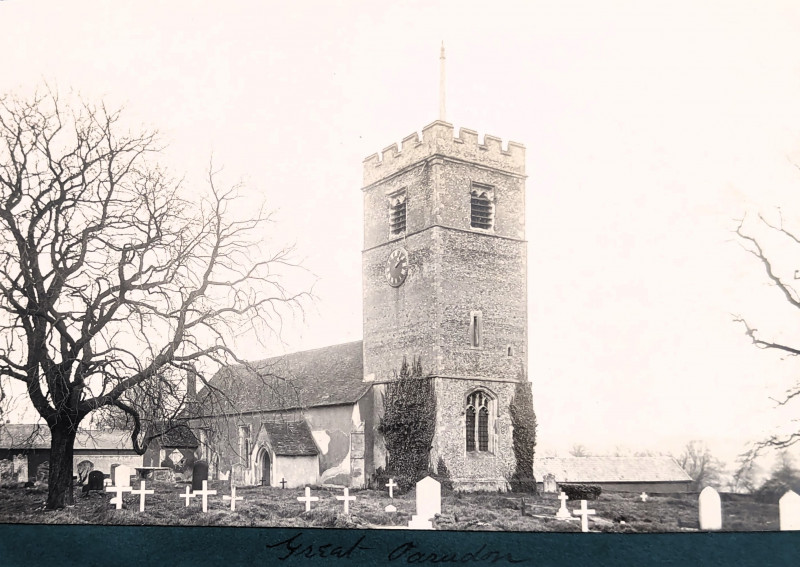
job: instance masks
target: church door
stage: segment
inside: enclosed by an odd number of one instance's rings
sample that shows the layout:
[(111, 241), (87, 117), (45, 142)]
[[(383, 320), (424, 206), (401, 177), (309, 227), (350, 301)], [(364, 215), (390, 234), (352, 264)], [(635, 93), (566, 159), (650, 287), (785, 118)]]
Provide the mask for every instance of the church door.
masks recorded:
[(270, 486), (270, 460), (268, 451), (264, 450), (262, 458), (262, 471), (261, 486)]

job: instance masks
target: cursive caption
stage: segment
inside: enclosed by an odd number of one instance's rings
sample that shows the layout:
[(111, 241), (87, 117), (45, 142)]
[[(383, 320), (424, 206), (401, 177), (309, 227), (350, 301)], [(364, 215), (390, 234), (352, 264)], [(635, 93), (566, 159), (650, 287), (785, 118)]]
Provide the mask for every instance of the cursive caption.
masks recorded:
[[(503, 553), (484, 544), (474, 549), (456, 552), (427, 550), (412, 541), (406, 541), (387, 552), (386, 563), (415, 564), (427, 563), (490, 564), (504, 563), (515, 564), (526, 562), (526, 559), (518, 558), (507, 552)], [(367, 535), (362, 535), (351, 542), (342, 544), (339, 537), (335, 543), (326, 541), (323, 536), (315, 533), (313, 537), (305, 538), (302, 531), (289, 538), (275, 543), (267, 544), (266, 548), (276, 554), (278, 560), (283, 561), (293, 558), (314, 559), (354, 559), (360, 556), (359, 552), (376, 551), (375, 547), (367, 545)]]

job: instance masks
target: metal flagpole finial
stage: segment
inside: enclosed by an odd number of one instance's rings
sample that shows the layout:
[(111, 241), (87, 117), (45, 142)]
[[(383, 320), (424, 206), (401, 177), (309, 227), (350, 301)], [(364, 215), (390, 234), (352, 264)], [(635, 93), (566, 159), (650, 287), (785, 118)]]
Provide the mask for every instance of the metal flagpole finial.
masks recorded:
[(446, 121), (445, 106), (445, 51), (444, 42), (442, 41), (440, 53), (440, 74), (439, 97), (439, 120)]

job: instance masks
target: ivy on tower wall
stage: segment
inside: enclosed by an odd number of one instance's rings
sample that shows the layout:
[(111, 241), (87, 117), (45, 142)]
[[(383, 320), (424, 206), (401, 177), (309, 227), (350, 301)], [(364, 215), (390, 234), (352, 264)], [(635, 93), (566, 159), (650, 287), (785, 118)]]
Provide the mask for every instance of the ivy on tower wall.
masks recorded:
[(536, 485), (533, 473), (533, 464), (536, 440), (536, 431), (537, 423), (533, 405), (531, 385), (523, 374), (515, 388), (515, 393), (510, 406), (510, 415), (513, 428), (513, 449), (516, 462), (516, 466), (510, 482), (511, 489), (516, 492), (536, 492)]
[(436, 403), (433, 379), (423, 376), (421, 360), (415, 356), (410, 367), (404, 358), (397, 378), (387, 385), (384, 401), (384, 412), (377, 430), (383, 435), (388, 456), (387, 473), (395, 479), (403, 491), (409, 490), (419, 480), (427, 475), (430, 469), (429, 458), (435, 431)]

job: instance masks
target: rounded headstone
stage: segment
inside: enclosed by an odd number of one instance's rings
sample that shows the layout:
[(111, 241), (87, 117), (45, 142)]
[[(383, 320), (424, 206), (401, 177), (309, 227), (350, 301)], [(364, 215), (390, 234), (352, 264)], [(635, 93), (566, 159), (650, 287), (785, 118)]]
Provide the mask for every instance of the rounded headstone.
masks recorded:
[(699, 498), (699, 522), (701, 530), (722, 530), (721, 500), (717, 491), (711, 487), (706, 487), (701, 492)]
[(780, 531), (795, 531), (800, 530), (800, 495), (790, 490), (783, 495), (779, 501), (780, 527)]

